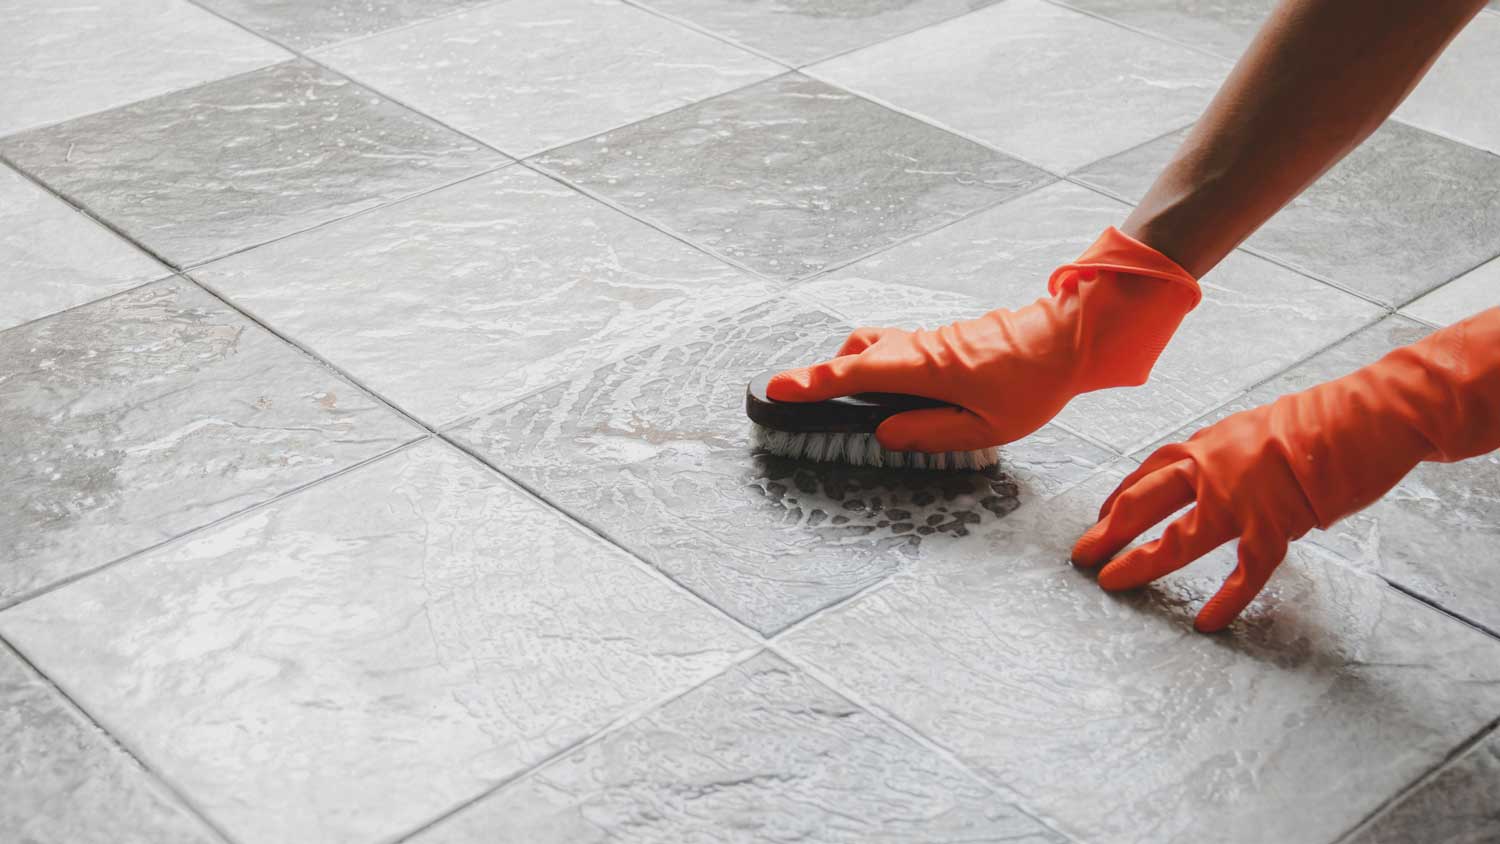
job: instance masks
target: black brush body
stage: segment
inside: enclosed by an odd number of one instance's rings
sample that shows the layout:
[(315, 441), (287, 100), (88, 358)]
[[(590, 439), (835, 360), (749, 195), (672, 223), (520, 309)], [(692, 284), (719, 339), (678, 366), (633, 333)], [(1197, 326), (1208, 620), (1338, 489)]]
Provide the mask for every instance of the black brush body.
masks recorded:
[(771, 399), (767, 394), (768, 383), (776, 373), (770, 371), (749, 382), (746, 395), (746, 412), (751, 421), (768, 429), (793, 433), (873, 433), (885, 419), (903, 412), (924, 409), (957, 407), (949, 403), (924, 397), (895, 393), (865, 393), (813, 402), (784, 402)]

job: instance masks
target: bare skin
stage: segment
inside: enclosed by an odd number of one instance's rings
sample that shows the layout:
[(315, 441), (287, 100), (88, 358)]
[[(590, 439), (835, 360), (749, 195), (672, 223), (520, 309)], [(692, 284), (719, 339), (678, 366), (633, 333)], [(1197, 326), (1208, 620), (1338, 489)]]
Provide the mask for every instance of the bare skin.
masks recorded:
[(1480, 0), (1283, 0), (1265, 23), (1203, 115), (1121, 230), (1172, 258), (1197, 278), (1202, 276), (1275, 213), (1368, 137), (1414, 88), (1446, 46), (1486, 4)]

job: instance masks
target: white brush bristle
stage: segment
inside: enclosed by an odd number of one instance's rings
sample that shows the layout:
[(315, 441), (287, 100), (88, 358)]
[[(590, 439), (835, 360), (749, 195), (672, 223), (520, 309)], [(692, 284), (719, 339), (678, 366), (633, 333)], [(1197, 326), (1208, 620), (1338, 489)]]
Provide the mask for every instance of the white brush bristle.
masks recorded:
[(994, 447), (974, 450), (934, 453), (890, 451), (882, 448), (872, 433), (799, 433), (774, 430), (752, 423), (752, 448), (785, 457), (822, 462), (842, 462), (857, 466), (946, 470), (980, 470), (999, 463), (999, 449)]

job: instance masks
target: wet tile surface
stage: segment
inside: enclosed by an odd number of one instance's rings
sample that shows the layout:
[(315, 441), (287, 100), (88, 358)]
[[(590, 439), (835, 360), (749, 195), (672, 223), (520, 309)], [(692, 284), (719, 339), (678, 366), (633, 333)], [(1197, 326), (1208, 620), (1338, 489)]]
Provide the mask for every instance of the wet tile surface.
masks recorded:
[(751, 268), (775, 277), (798, 277), (885, 246), (1046, 183), (1051, 178), (1036, 169), (804, 76), (790, 74), (541, 156), (538, 165)]
[(505, 158), (310, 63), (294, 62), (3, 140), (0, 152), (50, 186), (108, 220), (178, 267), (190, 265), (498, 166)]
[(377, 840), (405, 832), (620, 717), (714, 675), (747, 648), (726, 622), (455, 450), (430, 441), (1, 614), (0, 631), (47, 670), (112, 731), (133, 744), (237, 839), (248, 842)]
[(1089, 524), (1117, 475), (1110, 474), (1017, 516), (983, 537), (983, 548), (949, 548), (931, 555), (883, 588), (833, 610), (788, 635), (782, 644), (793, 657), (810, 660), (860, 697), (912, 725), (1002, 786), (1030, 797), (1033, 806), (1085, 840), (1120, 842), (1209, 839), (1227, 841), (1332, 840), (1443, 758), (1447, 751), (1490, 722), (1500, 701), (1500, 643), (1411, 600), (1377, 580), (1345, 569), (1314, 547), (1299, 544), (1250, 611), (1223, 636), (1193, 633), (1191, 618), (1229, 570), (1233, 554), (1227, 549), (1145, 591), (1113, 597), (1067, 563), (1068, 548)]
[(1008, 515), (1028, 500), (1086, 477), (1109, 453), (1051, 428), (1004, 453), (1000, 470), (987, 473), (924, 473), (814, 465), (749, 452), (743, 405), (745, 384), (760, 372), (809, 362), (836, 343), (851, 327), (822, 312), (791, 304), (767, 306), (695, 329), (667, 343), (459, 427), (453, 436), (505, 471), (751, 627), (769, 634), (878, 581), (919, 557), (932, 537), (964, 537)]
[(1481, 103), (1494, 103), (1500, 96), (1500, 54), (1495, 45), (1500, 42), (1500, 15), (1480, 14), (1452, 41), (1418, 86), (1396, 111), (1395, 118), (1493, 153), (1500, 153), (1500, 116), (1494, 108), (1476, 107)]
[(319, 60), (513, 156), (524, 157), (774, 76), (781, 66), (617, 0), (509, 0), (319, 53)]
[[(1493, 587), (1495, 549), (1500, 546), (1500, 454), (1491, 454), (1452, 464), (1422, 463), (1379, 502), (1324, 531), (1314, 531), (1306, 540), (1330, 549), (1361, 568), (1378, 573), (1456, 613), (1496, 631), (1500, 631), (1500, 596)], [(1422, 339), (1431, 329), (1394, 316), (1298, 366), (1178, 432), (1172, 439), (1183, 439), (1195, 430), (1232, 413), (1332, 380), (1378, 360), (1390, 350)]]
[(763, 653), (620, 731), (500, 791), (416, 839), (421, 844), (491, 841), (563, 842), (732, 841), (912, 842), (998, 841), (1039, 844), (1064, 840), (926, 749), (812, 679), (779, 657)]
[(170, 275), (170, 270), (113, 233), (11, 169), (0, 165), (0, 291), (0, 330)]
[[(1500, 254), (1500, 157), (1402, 124), (1389, 122), (1247, 240), (1247, 248), (1388, 304), (1403, 304)], [(1176, 133), (1083, 170), (1076, 178), (1132, 201), (1139, 201), (1179, 144), (1184, 133)]]
[[(1129, 450), (1170, 432), (1184, 420), (1205, 411), (1380, 317), (1375, 305), (1246, 253), (1235, 252), (1203, 279), (1204, 302), (1189, 315), (1143, 387), (1103, 391), (1078, 397), (1057, 419), (1062, 425), (1122, 450)], [(1076, 258), (1105, 227), (1121, 222), (1129, 207), (1075, 185), (1060, 182), (830, 274), (845, 287), (844, 304), (827, 303), (858, 324), (894, 323), (934, 327), (956, 319), (969, 318), (996, 307), (1018, 308), (1046, 295), (1046, 280), (1056, 266)], [(889, 301), (860, 293), (865, 280), (915, 285), (964, 295), (930, 300), (916, 293)]]
[(301, 0), (198, 0), (201, 5), (269, 38), (298, 50), (306, 50), (380, 32), (488, 3), (495, 0), (320, 0), (316, 2)]
[(0, 488), (12, 490), (0, 499), (0, 605), (379, 454), (417, 435), (418, 431), (382, 405), (188, 283), (170, 280), (0, 333), (0, 422), (8, 446), (0, 454)]
[(1147, 33), (1171, 39), (1229, 59), (1236, 59), (1242, 54), (1275, 4), (1275, 0), (1066, 0), (1066, 5), (1083, 10)]
[[(1038, 0), (1009, 0), (967, 16), (811, 67), (808, 73), (932, 120), (1060, 174), (1132, 147), (1193, 121), (1210, 99), (1229, 66), (1224, 61), (1125, 30), (1080, 13)], [(975, 96), (975, 79), (988, 91), (1005, 92), (1006, 96)]]
[(823, 59), (990, 5), (994, 0), (806, 0), (649, 0), (649, 6), (796, 66)]
[(35, 842), (68, 842), (76, 844), (204, 844), (220, 841), (199, 820), (191, 816), (168, 792), (97, 727), (76, 711), (57, 691), (6, 647), (0, 644), (0, 827), (8, 841), (24, 844)]
[(1456, 322), (1492, 307), (1500, 306), (1500, 258), (1488, 262), (1424, 296), (1403, 309), (1404, 313), (1440, 326)]
[(1453, 762), (1349, 839), (1350, 844), (1405, 844), (1418, 841), (1440, 841), (1452, 844), (1480, 844), (1500, 840), (1500, 740), (1492, 733), (1487, 739)]
[(182, 0), (112, 0), (108, 3), (60, 4), (10, 0), (0, 4), (0, 32), (5, 32), (6, 47), (0, 55), (0, 136), (32, 127), (54, 123), (259, 68), (291, 57), (287, 52)]

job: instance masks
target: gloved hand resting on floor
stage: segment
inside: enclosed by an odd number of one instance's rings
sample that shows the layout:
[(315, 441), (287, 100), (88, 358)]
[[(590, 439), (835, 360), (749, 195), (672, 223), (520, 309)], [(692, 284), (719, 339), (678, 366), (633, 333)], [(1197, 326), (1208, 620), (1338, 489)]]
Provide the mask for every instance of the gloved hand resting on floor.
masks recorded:
[(1207, 633), (1227, 626), (1261, 590), (1286, 553), (1288, 544), (1315, 527), (1324, 528), (1377, 500), (1421, 461), (1453, 462), (1500, 448), (1500, 307), (1437, 332), (1347, 376), (1231, 416), (1194, 434), (1188, 441), (1159, 448), (1118, 486), (1101, 508), (1100, 521), (1079, 540), (1072, 553), (1075, 564), (1092, 567), (1112, 556), (1149, 528), (1191, 503), (1194, 507), (1168, 525), (1161, 537), (1112, 561), (1099, 572), (1098, 582), (1108, 591), (1138, 587), (1182, 567), (1232, 539), (1238, 538), (1238, 566), (1198, 614), (1195, 627)]
[(896, 392), (939, 399), (964, 408), (962, 413), (948, 408), (911, 411), (888, 418), (875, 432), (880, 444), (889, 450), (935, 452), (977, 449), (1012, 442), (1040, 428), (1077, 394), (1109, 387), (1141, 384), (1181, 321), (1202, 297), (1196, 280), (1166, 256), (1110, 227), (1077, 261), (1058, 268), (1048, 281), (1050, 296), (1014, 312), (1003, 309), (934, 330), (907, 331), (893, 328), (862, 328), (852, 333), (832, 361), (778, 374), (768, 385), (768, 396), (779, 401), (815, 401), (862, 392)]

